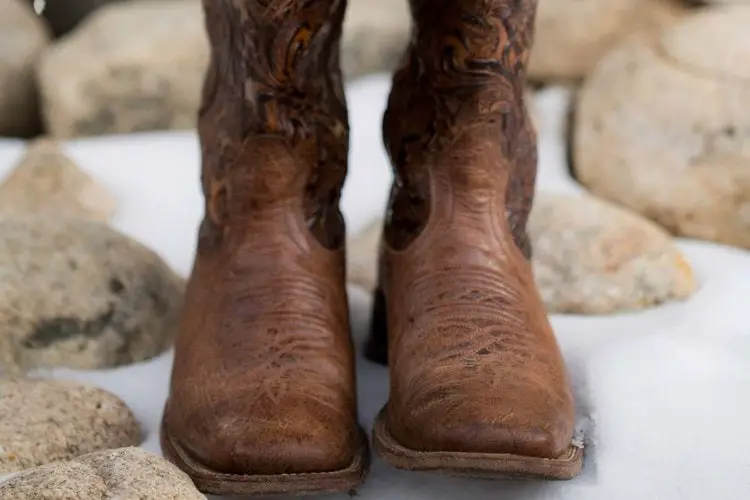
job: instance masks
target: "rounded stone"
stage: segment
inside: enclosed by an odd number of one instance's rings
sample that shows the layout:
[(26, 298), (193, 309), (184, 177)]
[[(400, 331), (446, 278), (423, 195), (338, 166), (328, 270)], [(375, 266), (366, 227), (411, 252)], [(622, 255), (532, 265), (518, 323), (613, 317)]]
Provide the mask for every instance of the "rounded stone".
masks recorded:
[(596, 194), (631, 208), (678, 235), (750, 248), (750, 88), (745, 61), (750, 60), (750, 7), (709, 8), (668, 30), (657, 40), (635, 37), (620, 46), (600, 62), (581, 90), (577, 105), (572, 148), (575, 173), (579, 181)]
[(111, 367), (142, 361), (158, 355), (171, 346), (176, 331), (183, 293), (183, 280), (175, 274), (155, 252), (100, 223), (83, 219), (32, 214), (0, 213), (0, 372), (16, 374), (35, 368), (60, 366), (83, 369)]
[(0, 185), (0, 212), (26, 212), (60, 214), (64, 213), (74, 217), (88, 218), (102, 222), (108, 222), (115, 212), (117, 204), (113, 194), (84, 171), (65, 155), (56, 141), (45, 138), (41, 138), (29, 143), (25, 154), (16, 166)]
[(209, 49), (201, 3), (196, 1), (141, 0), (113, 3), (96, 10), (71, 33), (45, 51), (37, 70), (43, 104), (43, 114), (49, 134), (58, 137), (70, 137), (125, 133), (141, 131), (191, 128), (195, 126), (203, 81), (209, 57)]
[(71, 459), (91, 452), (140, 444), (142, 435), (139, 427), (131, 411), (119, 398), (101, 389), (78, 383), (53, 380), (8, 378), (0, 378), (0, 473), (8, 473), (58, 461)]
[(584, 77), (605, 54), (624, 38), (634, 32), (649, 34), (657, 33), (686, 15), (689, 9), (686, 3), (679, 0), (608, 0), (604, 1), (555, 0), (538, 2), (534, 42), (530, 57), (528, 72), (530, 79), (540, 81), (559, 81), (578, 80)]
[(544, 193), (537, 196), (528, 224), (528, 232), (533, 250), (533, 268), (537, 285), (548, 311), (552, 313), (603, 314), (640, 310), (673, 300), (681, 300), (690, 296), (697, 287), (691, 268), (668, 233), (658, 226), (629, 211), (587, 195), (568, 195)]
[(25, 471), (0, 484), (0, 498), (18, 500), (102, 500), (125, 499), (192, 500), (205, 500), (205, 496), (198, 491), (188, 476), (171, 463), (162, 458), (138, 448), (129, 447), (92, 453), (73, 460), (46, 465)]

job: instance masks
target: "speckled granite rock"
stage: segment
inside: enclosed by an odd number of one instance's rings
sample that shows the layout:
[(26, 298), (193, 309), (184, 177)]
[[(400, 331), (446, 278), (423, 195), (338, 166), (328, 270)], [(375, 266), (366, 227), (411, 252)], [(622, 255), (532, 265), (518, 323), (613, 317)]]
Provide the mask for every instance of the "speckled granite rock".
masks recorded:
[(48, 139), (40, 139), (30, 144), (25, 155), (16, 167), (0, 185), (0, 210), (42, 213), (62, 214), (108, 222), (116, 209), (116, 202), (112, 194), (83, 171), (64, 155), (56, 141)]
[(555, 0), (539, 2), (536, 21), (535, 40), (529, 63), (529, 78), (539, 81), (559, 81), (578, 80), (584, 77), (605, 54), (621, 40), (636, 31), (649, 34), (655, 34), (685, 16), (689, 11), (688, 3), (681, 0), (610, 0), (602, 1)]
[(0, 500), (203, 500), (207, 498), (197, 490), (187, 475), (169, 462), (157, 456), (138, 448), (129, 447), (120, 449), (92, 453), (67, 462), (55, 463), (25, 471), (0, 484)]
[(341, 46), (342, 69), (345, 76), (350, 79), (372, 73), (394, 71), (404, 54), (410, 38), (411, 18), (407, 0), (349, 0), (344, 25)]
[(36, 86), (34, 79), (34, 66), (49, 40), (49, 34), (44, 24), (34, 13), (30, 6), (23, 0), (0, 0), (0, 65), (0, 136), (29, 136), (37, 132), (40, 124), (38, 109)]
[(661, 228), (631, 212), (590, 196), (574, 195), (544, 194), (537, 197), (527, 230), (534, 249), (533, 263), (536, 282), (548, 310), (555, 313), (602, 314), (644, 309), (667, 301), (685, 299), (695, 291), (697, 286), (691, 268), (679, 251), (668, 233)]
[(675, 234), (750, 248), (750, 87), (747, 83), (750, 79), (750, 6), (707, 8), (664, 33), (658, 41), (633, 38), (603, 59), (580, 92), (573, 141), (574, 170), (578, 179), (596, 194), (627, 206), (656, 221)]
[[(548, 311), (554, 313), (603, 314), (642, 309), (670, 300), (686, 298), (696, 290), (696, 283), (691, 269), (666, 232), (654, 224), (630, 212), (589, 196), (556, 194), (539, 192), (529, 221), (528, 232), (534, 250), (533, 265), (537, 283)], [(376, 260), (382, 222), (378, 221), (351, 239), (348, 248), (348, 282), (373, 290), (376, 284)]]
[(209, 52), (201, 5), (197, 0), (140, 0), (111, 4), (97, 10), (72, 33), (45, 51), (39, 66), (38, 74), (43, 100), (43, 115), (50, 134), (59, 137), (69, 137), (124, 133), (151, 130), (190, 128), (194, 126)]
[(101, 389), (77, 383), (53, 380), (34, 379), (0, 378), (0, 473), (8, 473), (62, 460), (67, 460), (90, 452), (141, 444), (141, 431), (131, 411), (119, 398)]
[(183, 282), (155, 253), (123, 235), (96, 222), (78, 219), (27, 214), (0, 214), (0, 372), (16, 374), (37, 367), (62, 366), (85, 369), (116, 366), (148, 359), (162, 352), (172, 344), (183, 293)]

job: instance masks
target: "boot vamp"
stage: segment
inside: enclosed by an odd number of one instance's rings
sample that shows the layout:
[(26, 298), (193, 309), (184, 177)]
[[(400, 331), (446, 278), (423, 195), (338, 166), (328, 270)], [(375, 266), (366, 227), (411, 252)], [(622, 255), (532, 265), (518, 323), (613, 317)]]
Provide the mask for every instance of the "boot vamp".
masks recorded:
[(352, 355), (345, 292), (341, 269), (343, 255), (320, 248), (279, 248), (271, 253), (241, 246), (237, 250), (209, 259), (198, 259), (190, 282), (181, 332), (176, 348), (168, 418), (171, 433), (202, 463), (216, 470), (229, 473), (268, 473), (311, 472), (341, 469), (352, 461), (357, 433)]
[(390, 258), (389, 342), (392, 383), (387, 416), (390, 430), (404, 445), (420, 450), (507, 453), (547, 457), (558, 457), (570, 443), (574, 425), (574, 410), (563, 360), (534, 284), (530, 266), (517, 250), (507, 251), (511, 244), (494, 246), (484, 241), (470, 247), (462, 237), (441, 231), (412, 254), (420, 258), (410, 262), (409, 251)]

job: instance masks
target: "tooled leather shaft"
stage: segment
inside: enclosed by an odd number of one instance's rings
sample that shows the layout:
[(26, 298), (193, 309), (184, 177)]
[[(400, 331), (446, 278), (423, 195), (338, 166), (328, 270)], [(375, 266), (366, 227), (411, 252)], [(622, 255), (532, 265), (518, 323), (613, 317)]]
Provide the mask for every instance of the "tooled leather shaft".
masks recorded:
[[(336, 248), (343, 242), (344, 226), (338, 205), (345, 176), (348, 151), (348, 118), (339, 63), (339, 42), (346, 0), (204, 0), (206, 26), (211, 46), (210, 64), (205, 79), (198, 124), (204, 167), (202, 181), (206, 202), (206, 216), (201, 227), (201, 248), (209, 248), (219, 240), (224, 229), (231, 224), (232, 218), (284, 197), (286, 191), (303, 184), (303, 208), (308, 225), (320, 243), (329, 248)], [(291, 173), (275, 171), (273, 162), (264, 164), (254, 160), (247, 150), (246, 139), (260, 135), (272, 135), (284, 138), (305, 171)], [(257, 173), (249, 178), (246, 169), (257, 169)], [(232, 182), (237, 176), (246, 182)], [(294, 173), (302, 179), (289, 179)]]
[(426, 165), (468, 129), (480, 127), (501, 141), (505, 170), (493, 172), (498, 176), (509, 176), (505, 198), (505, 211), (517, 244), (528, 259), (531, 250), (526, 233), (526, 223), (533, 200), (537, 157), (535, 135), (524, 104), (525, 67), (532, 40), (536, 0), (411, 0), (411, 7), (415, 25), (413, 37), (403, 65), (394, 76), (393, 88), (383, 122), (385, 143), (393, 164), (395, 176), (385, 233), (388, 243), (394, 248), (404, 248), (420, 234), (429, 218), (430, 195), (428, 187)]

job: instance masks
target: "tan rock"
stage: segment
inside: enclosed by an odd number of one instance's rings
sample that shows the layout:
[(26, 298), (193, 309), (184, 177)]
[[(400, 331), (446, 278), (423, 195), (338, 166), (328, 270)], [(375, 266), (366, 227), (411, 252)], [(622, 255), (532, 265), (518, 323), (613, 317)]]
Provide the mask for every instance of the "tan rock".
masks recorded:
[(188, 476), (171, 463), (139, 448), (131, 447), (92, 453), (67, 462), (55, 463), (25, 471), (0, 484), (0, 500), (112, 500), (116, 499), (171, 500), (203, 500), (207, 498), (197, 490)]
[(529, 78), (539, 81), (557, 81), (578, 80), (584, 77), (605, 54), (624, 38), (636, 32), (651, 34), (657, 33), (685, 16), (690, 11), (687, 3), (680, 0), (611, 0), (601, 1), (556, 0), (538, 2), (534, 44), (529, 63)]
[(536, 282), (548, 311), (554, 313), (605, 314), (642, 309), (668, 301), (685, 299), (695, 291), (697, 286), (691, 268), (670, 237), (663, 229), (631, 212), (590, 196), (545, 193), (537, 197), (529, 220), (528, 231), (533, 250), (533, 264)]
[(34, 13), (30, 6), (24, 0), (0, 0), (0, 54), (0, 136), (30, 136), (37, 132), (40, 124), (38, 108), (36, 87), (34, 79), (34, 67), (43, 50), (48, 44), (49, 34), (44, 24)]
[(196, 0), (173, 1), (169, 0), (141, 0), (109, 4), (97, 10), (72, 33), (45, 51), (39, 66), (38, 74), (44, 104), (43, 113), (49, 134), (59, 137), (72, 137), (154, 130), (192, 128), (195, 124), (203, 80), (209, 54), (201, 3)]
[(0, 473), (8, 473), (62, 460), (67, 460), (90, 452), (141, 444), (141, 431), (131, 411), (118, 397), (103, 390), (83, 384), (53, 380), (0, 378)]
[(183, 282), (156, 253), (125, 236), (101, 224), (88, 220), (45, 215), (11, 213), (0, 215), (0, 372), (15, 374), (34, 368), (60, 366), (89, 369), (117, 366), (148, 359), (161, 353), (171, 346), (175, 334), (184, 288)]
[(22, 211), (64, 214), (106, 222), (110, 219), (116, 208), (116, 202), (112, 194), (71, 161), (61, 150), (59, 144), (52, 140), (44, 139), (33, 142), (20, 162), (0, 186), (0, 211)]
[(705, 9), (669, 30), (658, 40), (632, 39), (603, 59), (584, 86), (579, 97), (573, 143), (574, 167), (578, 179), (594, 193), (629, 207), (659, 223), (675, 234), (750, 248), (750, 88), (746, 61), (750, 60), (750, 6)]
[(377, 285), (377, 272), (378, 250), (383, 227), (383, 220), (379, 219), (374, 221), (358, 233), (350, 237), (347, 243), (347, 281), (352, 284), (359, 286), (369, 291), (374, 290)]
[[(696, 283), (691, 269), (666, 232), (654, 224), (630, 212), (589, 196), (556, 194), (539, 192), (529, 221), (528, 232), (534, 250), (533, 265), (537, 284), (549, 313), (604, 314), (641, 309), (671, 300), (686, 298), (696, 290)], [(377, 252), (383, 221), (376, 221), (350, 241), (348, 249), (348, 282), (370, 290), (376, 286)]]
[(411, 19), (407, 0), (349, 0), (343, 30), (341, 55), (343, 73), (350, 79), (373, 73), (393, 71), (401, 60), (410, 39)]

